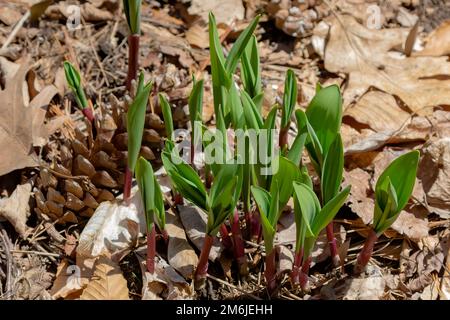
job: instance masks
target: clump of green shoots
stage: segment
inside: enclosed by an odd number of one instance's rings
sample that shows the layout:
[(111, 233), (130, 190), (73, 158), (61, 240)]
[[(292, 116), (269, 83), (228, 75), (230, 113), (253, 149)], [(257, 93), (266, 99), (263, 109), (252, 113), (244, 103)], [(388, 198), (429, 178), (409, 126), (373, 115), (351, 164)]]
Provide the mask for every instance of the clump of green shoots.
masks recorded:
[(131, 191), (132, 180), (135, 168), (140, 152), (145, 122), (145, 116), (152, 83), (150, 82), (144, 85), (144, 76), (141, 72), (139, 79), (136, 95), (127, 112), (128, 151), (128, 162), (125, 170), (124, 187), (124, 200), (128, 201)]
[(299, 284), (304, 291), (308, 291), (308, 275), (311, 258), (311, 253), (319, 234), (333, 219), (345, 201), (350, 191), (350, 185), (333, 197), (322, 209), (319, 200), (309, 184), (294, 182), (294, 209), (297, 239), (296, 240), (295, 259), (293, 269), (291, 275), (291, 280), (294, 286)]
[[(340, 92), (339, 87), (335, 85), (323, 88), (318, 84), (315, 95), (306, 110), (306, 117), (301, 110), (296, 110), (296, 116), (299, 123), (299, 130), (305, 127), (308, 134), (304, 145), (308, 151), (313, 167), (320, 178), (321, 188), (321, 200), (322, 206), (326, 205), (329, 201), (335, 197), (339, 190), (342, 178), (344, 162), (342, 141), (340, 135), (340, 130), (342, 118), (342, 98)], [(332, 222), (326, 227), (332, 261), (335, 266), (340, 266), (340, 261)]]
[(156, 232), (155, 223), (156, 223), (160, 231), (164, 232), (165, 224), (165, 213), (164, 202), (161, 190), (150, 163), (141, 156), (137, 161), (135, 170), (137, 183), (139, 188), (143, 204), (145, 215), (147, 230), (147, 271), (154, 274), (155, 267), (156, 245)]
[(174, 152), (169, 151), (170, 147), (165, 149), (162, 154), (162, 161), (174, 187), (182, 194), (185, 199), (196, 206), (207, 214), (207, 221), (205, 238), (197, 267), (195, 272), (194, 285), (198, 290), (204, 286), (208, 268), (208, 260), (213, 241), (221, 226), (230, 215), (234, 212), (242, 184), (242, 166), (235, 164), (222, 164), (213, 181), (212, 186), (208, 193), (200, 178), (194, 169), (186, 163)]
[(357, 274), (361, 273), (365, 268), (371, 258), (375, 242), (381, 234), (389, 228), (395, 221), (408, 202), (414, 187), (419, 157), (419, 151), (411, 151), (395, 159), (383, 172), (377, 181), (375, 189), (375, 203), (373, 225), (366, 240), (363, 248), (358, 256), (354, 271)]
[(274, 292), (276, 288), (276, 251), (274, 247), (274, 240), (277, 223), (285, 206), (292, 194), (293, 190), (293, 182), (302, 180), (302, 176), (297, 165), (285, 157), (279, 156), (274, 165), (278, 169), (271, 181), (270, 189), (268, 190), (258, 186), (252, 186), (251, 191), (254, 198), (259, 209), (260, 216), (265, 248), (265, 270), (264, 274), (270, 294)]
[(78, 106), (81, 110), (86, 118), (92, 123), (94, 122), (95, 118), (92, 108), (90, 107), (84, 91), (83, 87), (81, 83), (81, 78), (79, 73), (71, 63), (65, 60), (64, 64), (64, 68), (66, 80), (74, 95)]
[(140, 35), (141, 8), (141, 0), (123, 0), (124, 11), (126, 16), (127, 21), (130, 33), (128, 37), (129, 52), (128, 57), (128, 71), (126, 81), (126, 87), (130, 92), (132, 80), (136, 79), (137, 74), (139, 66), (139, 57)]

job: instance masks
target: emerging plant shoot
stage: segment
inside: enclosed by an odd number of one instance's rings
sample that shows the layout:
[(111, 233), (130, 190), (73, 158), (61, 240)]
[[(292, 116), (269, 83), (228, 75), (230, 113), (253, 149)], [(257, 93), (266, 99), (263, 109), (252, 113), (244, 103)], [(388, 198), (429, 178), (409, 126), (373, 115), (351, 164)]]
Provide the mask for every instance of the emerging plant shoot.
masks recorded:
[(81, 84), (81, 78), (79, 73), (70, 62), (66, 61), (64, 63), (64, 68), (66, 80), (74, 95), (78, 106), (81, 110), (86, 118), (92, 123), (95, 119), (93, 111), (90, 107), (83, 88)]
[(127, 91), (131, 89), (132, 80), (136, 79), (137, 74), (139, 66), (139, 57), (140, 35), (141, 8), (141, 0), (123, 0), (124, 10), (130, 33), (128, 37), (129, 52), (128, 59), (128, 71), (126, 81), (126, 85)]

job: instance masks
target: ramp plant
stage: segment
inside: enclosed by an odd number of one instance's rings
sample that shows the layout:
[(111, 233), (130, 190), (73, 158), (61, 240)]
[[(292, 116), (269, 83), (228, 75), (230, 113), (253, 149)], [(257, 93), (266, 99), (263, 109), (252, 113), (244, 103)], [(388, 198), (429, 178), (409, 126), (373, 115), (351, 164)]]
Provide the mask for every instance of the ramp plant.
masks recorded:
[(204, 286), (208, 268), (208, 261), (209, 255), (214, 239), (223, 223), (234, 211), (239, 197), (242, 184), (242, 166), (235, 164), (223, 164), (214, 178), (212, 186), (208, 193), (200, 178), (193, 168), (184, 162), (176, 153), (165, 150), (162, 154), (162, 160), (165, 168), (173, 184), (186, 200), (196, 206), (207, 214), (207, 220), (204, 243), (201, 252), (199, 260), (195, 273), (195, 280), (194, 285), (198, 289)]
[(310, 256), (315, 243), (320, 233), (332, 220), (344, 203), (350, 191), (350, 186), (348, 186), (327, 202), (327, 204), (321, 208), (319, 200), (309, 184), (294, 182), (293, 188), (294, 190), (294, 209), (296, 228), (296, 240), (295, 259), (293, 269), (291, 275), (291, 280), (294, 285), (300, 284), (303, 290), (308, 290), (308, 275), (311, 258)]
[(164, 231), (165, 225), (165, 213), (164, 202), (161, 190), (150, 163), (141, 156), (136, 163), (136, 178), (142, 200), (145, 215), (147, 231), (147, 271), (154, 274), (155, 267), (156, 243), (156, 232), (155, 223), (156, 223), (160, 231)]
[(124, 11), (129, 29), (128, 42), (128, 71), (126, 81), (126, 86), (127, 90), (131, 89), (132, 80), (136, 79), (137, 74), (139, 65), (139, 57), (140, 35), (141, 6), (141, 0), (123, 0)]
[(380, 235), (388, 229), (395, 221), (408, 202), (413, 190), (415, 182), (419, 157), (419, 151), (411, 151), (395, 159), (383, 172), (378, 179), (375, 188), (375, 203), (373, 223), (372, 227), (366, 240), (363, 248), (358, 256), (354, 271), (357, 273), (363, 272), (371, 257), (373, 252), (374, 245)]
[[(342, 98), (338, 86), (334, 85), (323, 88), (318, 84), (315, 95), (304, 113), (300, 110), (295, 111), (298, 122), (302, 128), (306, 126), (308, 136), (305, 142), (305, 146), (308, 151), (312, 164), (317, 174), (320, 178), (321, 188), (321, 200), (322, 206), (326, 205), (328, 201), (335, 197), (339, 189), (342, 178), (344, 161), (342, 141), (340, 137), (340, 130), (342, 118)], [(335, 266), (340, 266), (340, 261), (332, 223), (331, 221), (326, 230), (332, 259)]]
[(291, 121), (290, 120), (296, 104), (297, 98), (297, 83), (296, 78), (294, 72), (289, 68), (286, 74), (284, 90), (281, 120), (281, 125), (279, 137), (279, 145), (280, 149), (287, 148), (288, 142), (288, 133)]
[(65, 60), (64, 64), (64, 68), (66, 80), (75, 97), (78, 106), (81, 110), (85, 117), (92, 123), (95, 119), (93, 111), (90, 107), (84, 91), (83, 87), (81, 83), (81, 78), (79, 73), (71, 63)]
[(124, 200), (128, 200), (130, 196), (131, 190), (132, 180), (137, 160), (139, 156), (144, 128), (145, 122), (145, 114), (152, 84), (151, 81), (144, 85), (144, 76), (141, 72), (139, 79), (136, 96), (129, 108), (127, 114), (128, 149), (128, 159), (127, 166), (125, 170), (124, 187)]

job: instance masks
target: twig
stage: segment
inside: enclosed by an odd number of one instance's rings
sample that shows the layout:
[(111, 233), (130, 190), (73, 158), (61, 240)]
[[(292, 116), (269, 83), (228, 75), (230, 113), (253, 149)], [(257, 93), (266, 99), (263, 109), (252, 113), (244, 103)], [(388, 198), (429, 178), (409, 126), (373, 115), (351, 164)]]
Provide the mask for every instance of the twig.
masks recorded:
[(33, 254), (45, 256), (55, 257), (59, 258), (61, 255), (59, 254), (47, 252), (36, 251), (22, 250), (10, 250), (11, 253), (16, 253), (29, 254)]
[(243, 293), (256, 300), (262, 300), (261, 298), (254, 295), (245, 291), (245, 290), (238, 287), (225, 281), (215, 277), (209, 274), (207, 274), (207, 277), (218, 282), (227, 286)]
[(14, 27), (12, 31), (9, 35), (5, 42), (2, 46), (0, 50), (0, 53), (2, 53), (6, 50), (9, 45), (14, 39), (15, 37), (22, 27), (27, 19), (29, 18), (31, 13), (29, 9), (25, 14)]

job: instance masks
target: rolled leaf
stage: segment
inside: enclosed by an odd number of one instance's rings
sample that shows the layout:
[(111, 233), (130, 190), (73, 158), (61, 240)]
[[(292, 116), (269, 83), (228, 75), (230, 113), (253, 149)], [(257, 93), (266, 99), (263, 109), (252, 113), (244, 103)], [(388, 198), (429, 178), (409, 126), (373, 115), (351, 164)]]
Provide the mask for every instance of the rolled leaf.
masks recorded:
[(292, 114), (295, 108), (296, 103), (297, 99), (297, 83), (296, 78), (294, 72), (289, 68), (286, 75), (285, 83), (283, 99), (282, 113), (281, 122), (281, 128), (285, 128), (289, 125)]

